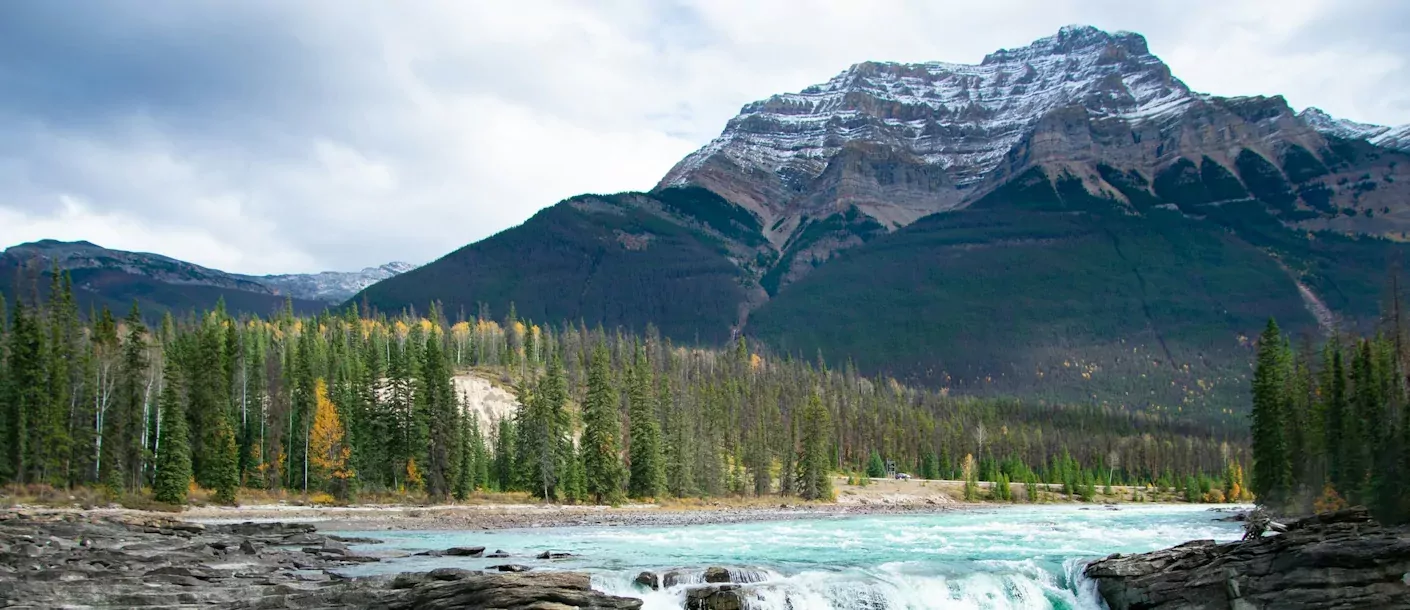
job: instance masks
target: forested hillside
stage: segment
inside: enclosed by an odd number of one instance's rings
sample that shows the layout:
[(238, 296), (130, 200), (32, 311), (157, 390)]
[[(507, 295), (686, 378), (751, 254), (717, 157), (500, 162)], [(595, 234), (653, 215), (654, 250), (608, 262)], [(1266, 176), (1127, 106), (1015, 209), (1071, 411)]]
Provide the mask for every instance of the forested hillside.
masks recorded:
[[(650, 327), (639, 334), (566, 323), (550, 327), (519, 318), (513, 310), (497, 320), (484, 311), (465, 319), (436, 307), (421, 315), (360, 317), (354, 309), (302, 318), (287, 311), (271, 317), (233, 316), (221, 308), (186, 317), (169, 316), (151, 329), (135, 307), (119, 321), (108, 309), (85, 321), (71, 294), (60, 281), (51, 300), (12, 302), (0, 328), (0, 476), (4, 482), (68, 486), (101, 485), (120, 495), (150, 490), (163, 502), (182, 503), (191, 480), (233, 503), (245, 488), (328, 493), (346, 500), (363, 491), (461, 499), (476, 490), (522, 490), (560, 501), (614, 502), (626, 498), (784, 494), (827, 498), (832, 472), (857, 471), (879, 456), (921, 476), (1083, 485), (1137, 483), (1196, 488), (1239, 468), (1248, 459), (1245, 429), (1160, 414), (963, 397), (908, 387), (894, 380), (782, 357), (740, 340), (722, 351), (677, 346)], [(515, 386), (522, 406), (514, 416), (491, 422), (464, 413), (450, 376), (467, 369)]]
[(1271, 319), (1260, 338), (1256, 371), (1253, 378), (1253, 453), (1252, 488), (1263, 504), (1289, 512), (1331, 511), (1351, 505), (1367, 505), (1383, 523), (1410, 522), (1410, 410), (1407, 406), (1407, 333), (1399, 296), (1394, 292), (1385, 331), (1371, 336), (1340, 335), (1320, 345), (1291, 341)]
[(760, 238), (756, 219), (704, 189), (674, 189), (651, 196), (633, 193), (577, 197), (538, 212), (524, 224), (458, 250), (430, 264), (367, 288), (349, 303), (389, 311), (426, 307), (435, 300), (451, 312), (476, 312), (482, 303), (503, 310), (513, 303), (527, 316), (545, 320), (581, 320), (643, 331), (648, 323), (657, 325), (663, 333), (680, 341), (700, 341), (718, 345), (728, 341), (747, 298), (739, 259), (749, 259)]

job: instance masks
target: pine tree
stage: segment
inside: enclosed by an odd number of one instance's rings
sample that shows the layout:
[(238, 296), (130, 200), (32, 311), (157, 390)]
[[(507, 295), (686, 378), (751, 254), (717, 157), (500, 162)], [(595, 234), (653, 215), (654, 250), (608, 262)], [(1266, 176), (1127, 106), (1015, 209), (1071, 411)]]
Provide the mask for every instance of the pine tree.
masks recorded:
[(127, 333), (122, 346), (122, 353), (118, 372), (116, 409), (110, 430), (106, 435), (112, 450), (109, 461), (113, 469), (109, 483), (117, 489), (136, 490), (140, 488), (145, 454), (141, 436), (147, 399), (147, 385), (146, 380), (148, 367), (146, 334), (147, 330), (142, 321), (138, 306), (135, 301), (124, 323)]
[(540, 380), (537, 391), (529, 395), (521, 404), (518, 425), (518, 447), (516, 455), (524, 487), (539, 497), (550, 500), (557, 499), (564, 454), (563, 444), (566, 439), (565, 408), (568, 395), (561, 361), (555, 354), (551, 359), (544, 378)]
[(1262, 503), (1280, 508), (1287, 500), (1290, 490), (1291, 468), (1285, 439), (1287, 402), (1287, 385), (1290, 377), (1287, 349), (1276, 323), (1270, 319), (1260, 339), (1259, 348), (1253, 382), (1253, 426), (1254, 492)]
[(684, 406), (674, 400), (670, 377), (663, 374), (658, 380), (658, 402), (664, 412), (665, 418), (663, 457), (665, 464), (667, 487), (671, 495), (678, 498), (685, 497), (693, 493), (694, 483), (691, 468), (690, 456), (693, 452), (690, 442), (686, 418), (682, 411)]
[(797, 467), (798, 473), (796, 483), (801, 497), (807, 500), (826, 500), (832, 497), (828, 440), (830, 430), (829, 413), (815, 392), (810, 398), (808, 403), (802, 414), (801, 428), (802, 434)]
[(15, 482), (24, 483), (34, 480), (31, 456), (34, 421), (50, 411), (50, 395), (47, 390), (48, 374), (45, 368), (45, 343), (37, 320), (22, 301), (17, 301), (12, 311), (12, 322), (9, 334), (8, 362), (7, 366), (9, 398), (6, 405), (5, 426), (8, 454), (8, 468), (6, 473)]
[(1362, 339), (1353, 358), (1351, 381), (1351, 400), (1349, 416), (1344, 418), (1342, 433), (1346, 442), (1342, 467), (1345, 480), (1345, 488), (1341, 490), (1346, 499), (1354, 504), (1364, 503), (1367, 499), (1372, 455), (1379, 443), (1377, 432), (1383, 419), (1370, 342)]
[(866, 468), (866, 476), (872, 478), (881, 478), (886, 476), (886, 468), (881, 456), (877, 451), (873, 450), (870, 454)]
[(479, 424), (479, 416), (475, 413), (471, 413), (468, 418), (469, 422), (469, 430), (471, 446), (475, 468), (471, 484), (470, 491), (474, 491), (487, 488), (490, 484), (490, 456), (486, 448), (485, 440)]
[(933, 480), (941, 478), (939, 468), (938, 459), (934, 451), (929, 451), (924, 454), (921, 466), (921, 477), (924, 479)]
[(513, 488), (514, 472), (514, 448), (516, 444), (516, 434), (512, 419), (508, 417), (503, 417), (499, 421), (495, 438), (494, 465), (492, 476), (495, 488), (499, 491), (507, 491)]
[[(1330, 385), (1324, 409), (1325, 418), (1324, 429), (1324, 453), (1326, 457), (1329, 482), (1335, 490), (1343, 491), (1349, 486), (1346, 465), (1348, 448), (1344, 438), (1345, 426), (1349, 408), (1346, 393), (1346, 381), (1341, 350), (1334, 345), (1328, 345), (1331, 352)], [(1257, 468), (1255, 464), (1255, 484), (1257, 480)]]
[(587, 485), (582, 453), (576, 445), (570, 442), (568, 446), (570, 453), (563, 482), (564, 494), (566, 500), (573, 503), (584, 503), (588, 498)]
[(460, 438), (460, 462), (457, 472), (457, 477), (452, 494), (458, 502), (466, 500), (474, 490), (477, 471), (476, 459), (477, 455), (473, 448), (472, 434), (477, 434), (477, 430), (472, 430), (471, 426), (478, 419), (473, 413), (462, 418), (462, 426)]
[(619, 408), (616, 392), (611, 383), (610, 356), (605, 344), (599, 344), (593, 353), (587, 385), (587, 394), (582, 407), (584, 430), (582, 436), (582, 446), (586, 493), (598, 504), (620, 502), (623, 475), (618, 440), (620, 433)]
[(458, 437), (458, 410), (454, 395), (449, 367), (437, 333), (433, 332), (426, 338), (423, 356), (423, 376), (419, 396), (424, 395), (426, 473), (428, 494), (434, 498), (443, 498), (449, 495), (453, 481), (454, 452)]
[(661, 431), (657, 413), (656, 397), (653, 388), (651, 372), (642, 349), (637, 348), (629, 382), (630, 386), (628, 392), (630, 427), (630, 440), (629, 447), (630, 469), (629, 494), (635, 498), (654, 498), (663, 495), (665, 484), (665, 471), (661, 446)]
[(212, 457), (211, 470), (211, 478), (216, 493), (215, 500), (219, 504), (236, 505), (239, 484), (238, 463), (238, 448), (235, 441), (233, 427), (228, 417), (221, 415), (216, 418), (216, 430), (212, 438), (213, 442), (208, 455)]
[(154, 491), (156, 501), (183, 506), (187, 500), (187, 494), (192, 477), (190, 442), (181, 373), (175, 358), (169, 358), (165, 361), (163, 386), (159, 398), (160, 413)]

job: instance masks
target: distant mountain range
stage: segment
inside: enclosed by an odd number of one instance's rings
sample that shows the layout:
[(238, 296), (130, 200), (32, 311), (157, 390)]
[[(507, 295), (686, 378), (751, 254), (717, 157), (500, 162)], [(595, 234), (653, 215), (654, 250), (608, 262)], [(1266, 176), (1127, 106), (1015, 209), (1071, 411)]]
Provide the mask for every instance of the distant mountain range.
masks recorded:
[(411, 264), (395, 262), (357, 272), (331, 272), (258, 276), (235, 274), (208, 268), (161, 255), (109, 249), (85, 241), (69, 242), (44, 240), (10, 247), (0, 254), (0, 287), (9, 287), (4, 292), (23, 291), (15, 285), (29, 279), (33, 289), (47, 290), (48, 279), (41, 280), (55, 265), (71, 273), (80, 299), (125, 311), (135, 298), (146, 312), (208, 308), (223, 297), (231, 310), (266, 314), (283, 306), (287, 299), (300, 311), (316, 311), (344, 302), (357, 292), (377, 282), (414, 268)]
[(860, 369), (961, 391), (1095, 401), (1116, 407), (1225, 413), (1245, 404), (1251, 340), (1271, 314), (1295, 333), (1318, 334), (1336, 325), (1365, 326), (1375, 320), (1390, 261), (1400, 258), (1410, 226), (1410, 157), (1407, 130), (1338, 120), (1315, 108), (1298, 114), (1280, 96), (1227, 98), (1190, 91), (1136, 34), (1072, 25), (1022, 48), (996, 51), (977, 64), (863, 62), (827, 82), (746, 105), (716, 139), (678, 163), (651, 192), (576, 196), (543, 210), (523, 224), (368, 288), (355, 298), (389, 311), (439, 300), (451, 310), (485, 304), (539, 320), (580, 320), (641, 328), (650, 322), (678, 341), (722, 342), (741, 332), (803, 357), (851, 358)]

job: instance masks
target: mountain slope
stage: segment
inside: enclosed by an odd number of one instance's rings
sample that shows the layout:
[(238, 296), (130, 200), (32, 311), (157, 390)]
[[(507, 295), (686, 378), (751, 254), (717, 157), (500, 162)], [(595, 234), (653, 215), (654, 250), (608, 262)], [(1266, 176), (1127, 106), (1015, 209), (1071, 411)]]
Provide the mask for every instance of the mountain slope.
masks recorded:
[[(1021, 48), (992, 53), (980, 65), (861, 62), (822, 85), (746, 105), (717, 138), (677, 164), (651, 193), (575, 198), (495, 237), (364, 292), (382, 308), (421, 307), (435, 298), (505, 308), (510, 301), (542, 321), (567, 317), (635, 326), (664, 315), (663, 331), (679, 339), (718, 340), (742, 329), (776, 348), (807, 356), (855, 357), (863, 369), (971, 391), (1095, 400), (1133, 408), (1192, 409), (1215, 417), (1243, 401), (1249, 340), (1271, 314), (1296, 333), (1318, 333), (1334, 325), (1365, 327), (1375, 319), (1389, 261), (1401, 256), (1410, 228), (1410, 155), (1396, 147), (1398, 129), (1351, 123), (1312, 109), (1297, 114), (1281, 96), (1224, 98), (1190, 91), (1149, 49), (1141, 35), (1074, 26)], [(612, 267), (597, 267), (625, 219), (661, 223), (636, 235), (664, 235), (659, 260), (611, 252)], [(538, 255), (547, 238), (565, 243), (556, 258)], [(578, 292), (611, 297), (605, 304), (578, 298)], [(658, 296), (680, 292), (689, 285), (692, 301)]]
[(576, 320), (642, 329), (653, 323), (669, 336), (717, 342), (728, 339), (749, 297), (743, 284), (748, 262), (735, 260), (749, 251), (747, 240), (760, 241), (758, 220), (703, 189), (672, 189), (653, 197), (640, 194), (577, 197), (543, 210), (521, 225), (463, 248), (418, 269), (375, 284), (353, 298), (354, 302), (393, 312), (409, 306), (423, 308), (438, 300), (447, 311), (474, 314), (482, 303), (502, 313), (512, 304), (521, 317), (542, 321)]
[[(147, 316), (155, 316), (168, 311), (179, 314), (212, 308), (222, 298), (230, 312), (268, 315), (283, 308), (287, 300), (277, 290), (254, 280), (155, 254), (111, 250), (85, 241), (73, 242), (43, 240), (11, 247), (0, 253), (0, 291), (12, 300), (18, 295), (28, 298), (36, 292), (46, 293), (50, 284), (50, 274), (55, 264), (72, 275), (76, 296), (82, 309), (105, 307), (124, 314), (135, 300)], [(326, 302), (294, 298), (288, 300), (299, 313), (319, 312), (328, 306)]]

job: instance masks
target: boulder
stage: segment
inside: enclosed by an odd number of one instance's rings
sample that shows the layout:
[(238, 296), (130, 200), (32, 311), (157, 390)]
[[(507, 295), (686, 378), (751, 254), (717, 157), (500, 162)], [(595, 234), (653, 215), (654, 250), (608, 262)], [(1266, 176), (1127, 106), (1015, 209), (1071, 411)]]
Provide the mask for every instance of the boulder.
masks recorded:
[(480, 572), (457, 568), (448, 568), (438, 568), (427, 573), (427, 577), (433, 580), (445, 581), (458, 580), (462, 580), (473, 575), (480, 574)]
[(726, 568), (720, 567), (710, 567), (705, 570), (704, 577), (704, 582), (709, 583), (726, 583), (731, 582), (730, 572)]
[(453, 547), (445, 550), (443, 554), (448, 556), (465, 557), (479, 557), (484, 553), (485, 547), (479, 546), (477, 547)]
[(1363, 509), (1320, 515), (1287, 523), (1287, 532), (1219, 545), (1211, 540), (1189, 542), (1170, 549), (1135, 555), (1114, 555), (1087, 565), (1085, 572), (1112, 610), (1142, 609), (1147, 610), (1177, 609), (1282, 608), (1297, 610), (1320, 608), (1410, 608), (1410, 588), (1405, 579), (1410, 570), (1410, 529), (1383, 527), (1371, 521)]
[(653, 590), (659, 590), (661, 585), (661, 578), (656, 574), (649, 571), (643, 571), (636, 576), (634, 583), (640, 586)]
[(641, 600), (611, 596), (593, 590), (588, 574), (567, 572), (545, 572), (533, 574), (488, 574), (472, 576), (459, 580), (416, 587), (404, 598), (388, 604), (393, 610), (445, 610), (467, 608), (536, 609), (633, 610), (641, 608)]
[(544, 551), (536, 556), (536, 559), (544, 560), (557, 559), (571, 557), (573, 554), (562, 552), (558, 552)]
[(500, 565), (490, 566), (489, 569), (501, 572), (519, 573), (531, 571), (532, 567), (516, 564), (504, 564)]
[(686, 610), (742, 610), (746, 607), (744, 594), (739, 585), (725, 585), (691, 588), (686, 593)]

